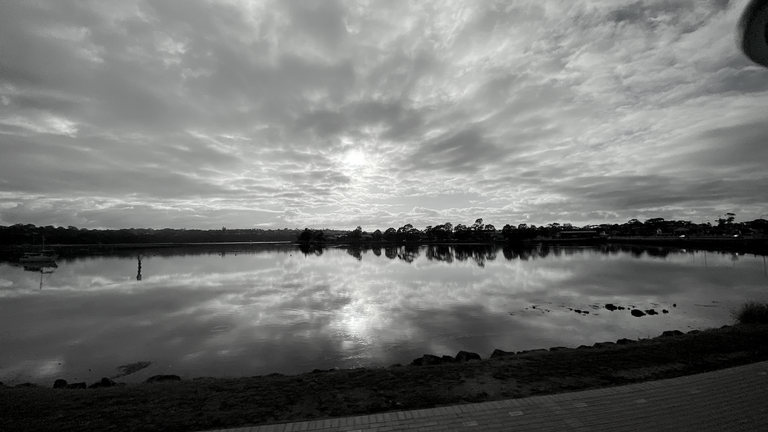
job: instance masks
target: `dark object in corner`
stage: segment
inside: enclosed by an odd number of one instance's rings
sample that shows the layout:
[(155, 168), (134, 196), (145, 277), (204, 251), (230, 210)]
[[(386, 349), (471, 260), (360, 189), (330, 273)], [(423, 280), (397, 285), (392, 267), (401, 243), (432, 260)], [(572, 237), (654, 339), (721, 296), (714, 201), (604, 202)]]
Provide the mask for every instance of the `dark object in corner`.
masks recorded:
[(742, 52), (752, 61), (764, 67), (768, 67), (768, 26), (765, 21), (768, 17), (768, 0), (752, 0), (743, 11), (738, 25), (739, 41)]

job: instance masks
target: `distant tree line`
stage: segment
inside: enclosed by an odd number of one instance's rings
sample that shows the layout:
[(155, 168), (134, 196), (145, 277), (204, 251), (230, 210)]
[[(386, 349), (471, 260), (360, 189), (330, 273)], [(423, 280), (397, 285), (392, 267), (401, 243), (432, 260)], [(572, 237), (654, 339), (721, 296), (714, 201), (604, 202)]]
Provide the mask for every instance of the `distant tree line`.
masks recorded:
[(178, 229), (129, 229), (107, 230), (77, 228), (73, 226), (66, 227), (38, 226), (30, 224), (18, 224), (10, 226), (0, 226), (0, 245), (40, 245), (44, 235), (46, 244), (95, 244), (146, 243), (197, 243), (220, 242), (246, 242), (295, 241), (299, 230), (295, 229), (267, 230), (261, 229), (229, 229), (223, 228), (218, 230)]
[[(370, 233), (365, 231), (359, 226), (355, 229), (342, 234), (322, 237), (322, 241), (338, 243), (408, 243), (419, 242), (442, 243), (471, 243), (475, 242), (484, 243), (493, 241), (508, 242), (558, 238), (568, 235), (588, 234), (598, 237), (643, 237), (666, 236), (688, 237), (705, 236), (768, 236), (768, 221), (762, 218), (746, 222), (735, 223), (735, 214), (727, 213), (714, 225), (708, 222), (696, 224), (690, 221), (678, 220), (666, 220), (662, 218), (652, 218), (642, 222), (636, 218), (622, 224), (607, 224), (576, 226), (569, 223), (551, 223), (546, 225), (506, 224), (499, 231), (493, 224), (484, 224), (483, 218), (479, 218), (471, 225), (446, 223), (434, 226), (428, 226), (422, 230), (417, 229), (408, 223), (398, 228), (390, 227), (383, 232), (378, 229)], [(316, 243), (316, 231), (305, 229), (297, 239), (302, 243)]]
[(398, 228), (391, 227), (383, 231), (366, 232), (359, 226), (350, 231), (322, 229), (229, 229), (225, 228), (212, 230), (135, 228), (112, 230), (89, 229), (73, 227), (36, 226), (32, 224), (17, 224), (10, 226), (0, 226), (0, 245), (36, 245), (41, 243), (44, 236), (47, 244), (66, 244), (175, 243), (245, 242), (295, 241), (305, 245), (321, 245), (327, 243), (413, 243), (417, 242), (446, 243), (451, 242), (464, 243), (511, 242), (551, 238), (575, 232), (589, 232), (604, 236), (613, 237), (684, 236), (731, 236), (758, 237), (768, 235), (768, 221), (761, 218), (746, 222), (736, 222), (734, 213), (728, 213), (717, 220), (716, 224), (654, 218), (642, 222), (635, 218), (625, 223), (576, 226), (569, 223), (551, 223), (546, 225), (506, 224), (500, 230), (491, 224), (485, 224), (482, 218), (477, 218), (473, 224), (453, 224), (449, 222), (420, 230), (407, 223)]

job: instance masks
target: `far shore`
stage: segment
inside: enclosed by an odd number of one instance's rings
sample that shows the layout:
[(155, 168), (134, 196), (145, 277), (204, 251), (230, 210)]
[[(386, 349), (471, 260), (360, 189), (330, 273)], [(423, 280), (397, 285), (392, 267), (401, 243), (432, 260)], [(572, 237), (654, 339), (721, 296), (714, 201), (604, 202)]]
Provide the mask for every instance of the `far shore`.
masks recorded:
[(518, 353), (496, 351), (491, 358), (463, 361), (474, 356), (461, 355), (451, 360), (426, 356), (416, 363), (445, 362), (432, 366), (394, 365), (389, 367), (320, 371), (288, 376), (278, 374), (239, 378), (198, 378), (180, 381), (121, 385), (106, 388), (62, 389), (0, 386), (0, 406), (4, 406), (4, 415), (0, 417), (0, 430), (47, 430), (68, 431), (91, 430), (207, 430), (425, 408), (551, 394), (621, 385), (699, 373), (768, 360), (768, 324), (739, 325), (686, 333), (670, 331), (651, 339), (609, 341), (576, 348), (557, 347)]
[[(638, 245), (709, 249), (730, 251), (734, 250), (759, 253), (768, 253), (768, 239), (753, 237), (685, 237), (656, 236), (652, 237), (614, 237), (575, 239), (541, 238), (510, 242), (506, 241), (469, 242), (451, 241), (440, 242), (434, 241), (389, 242), (385, 241), (369, 241), (353, 242), (339, 241), (305, 245), (311, 247), (335, 248), (342, 247), (363, 247), (434, 246), (533, 246), (538, 244), (559, 245), (634, 244)], [(302, 246), (302, 244), (294, 241), (244, 241), (242, 242), (174, 242), (152, 243), (99, 243), (77, 244), (49, 244), (45, 247), (60, 251), (99, 252), (106, 250), (155, 249), (181, 247), (192, 247), (196, 248), (238, 246), (285, 245)], [(36, 249), (40, 246), (24, 244), (0, 245), (0, 253), (11, 254)]]

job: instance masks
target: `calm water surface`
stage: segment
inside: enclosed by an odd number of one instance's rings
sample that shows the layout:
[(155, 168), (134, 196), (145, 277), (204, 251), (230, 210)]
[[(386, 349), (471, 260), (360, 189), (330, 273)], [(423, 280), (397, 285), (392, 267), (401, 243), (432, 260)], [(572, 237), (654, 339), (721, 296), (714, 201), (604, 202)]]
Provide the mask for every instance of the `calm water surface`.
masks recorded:
[[(117, 366), (148, 360), (152, 365), (120, 380), (131, 382), (165, 372), (188, 378), (199, 376), (251, 376), (276, 372), (288, 374), (335, 367), (382, 366), (409, 362), (422, 354), (453, 355), (462, 349), (488, 356), (496, 348), (512, 351), (559, 346), (573, 347), (621, 338), (652, 337), (667, 329), (691, 330), (734, 323), (730, 312), (745, 299), (768, 300), (768, 281), (764, 256), (622, 247), (568, 247), (531, 249), (427, 247), (362, 250), (331, 249), (306, 254), (289, 245), (235, 251), (169, 250), (143, 252), (141, 280), (137, 280), (137, 255), (91, 257), (60, 261), (53, 273), (41, 275), (7, 263), (0, 264), (0, 381), (11, 384), (30, 381), (50, 385), (55, 378), (89, 382), (117, 374)], [(628, 311), (606, 311), (606, 303), (657, 310), (660, 315), (635, 318)]]

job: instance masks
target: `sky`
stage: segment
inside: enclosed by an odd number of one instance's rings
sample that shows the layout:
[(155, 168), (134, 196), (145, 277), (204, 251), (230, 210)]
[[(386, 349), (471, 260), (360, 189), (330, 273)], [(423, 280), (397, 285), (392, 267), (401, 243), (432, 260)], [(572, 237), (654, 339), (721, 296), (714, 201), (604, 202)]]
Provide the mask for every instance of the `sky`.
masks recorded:
[(15, 0), (0, 2), (0, 226), (21, 223), (88, 228), (331, 228), (376, 230), (412, 223), (417, 229), (446, 222), (470, 224), (478, 218), (497, 226), (552, 223), (597, 224), (658, 217), (706, 222), (732, 211), (738, 222), (768, 216), (768, 71), (750, 62), (737, 48), (737, 22), (747, 0), (404, 1), (106, 0)]

